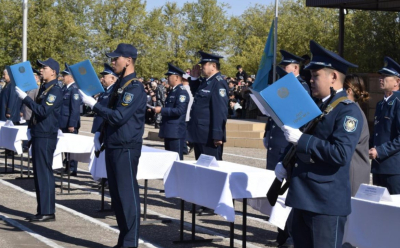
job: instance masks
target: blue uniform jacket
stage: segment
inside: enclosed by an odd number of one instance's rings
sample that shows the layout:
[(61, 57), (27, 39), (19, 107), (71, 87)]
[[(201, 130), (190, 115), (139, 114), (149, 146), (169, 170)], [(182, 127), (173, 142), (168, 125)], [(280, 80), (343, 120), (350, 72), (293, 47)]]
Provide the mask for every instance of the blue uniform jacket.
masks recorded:
[(159, 133), (159, 137), (164, 138), (171, 138), (178, 139), (186, 137), (186, 124), (185, 120), (189, 101), (189, 95), (188, 93), (182, 84), (176, 86), (173, 90), (171, 90), (166, 99), (165, 106), (161, 110), (162, 119)]
[[(47, 137), (56, 138), (59, 128), (59, 118), (62, 101), (63, 94), (61, 89), (58, 84), (58, 80), (53, 80), (49, 82), (44, 84), (43, 84), (39, 91), (36, 102), (29, 97), (28, 96), (23, 99), (23, 103), (32, 110), (32, 116), (29, 125), (31, 137), (39, 137), (43, 138)], [(50, 86), (54, 85), (46, 94), (44, 90), (47, 90)]]
[(72, 127), (79, 129), (80, 127), (80, 112), (81, 98), (79, 94), (78, 87), (74, 82), (73, 84), (68, 87), (63, 87), (63, 100), (61, 109), (60, 116), (59, 124), (61, 129)]
[[(105, 92), (101, 93), (97, 101), (101, 106), (106, 107), (108, 106), (108, 103), (115, 84), (112, 85), (108, 87), (110, 88), (106, 89), (105, 88)], [(96, 114), (94, 118), (91, 133), (101, 132), (101, 127), (103, 122), (103, 118), (100, 116)]]
[[(107, 108), (99, 103), (94, 104), (93, 110), (106, 121), (107, 126), (105, 130), (104, 144), (106, 148), (136, 148), (141, 147), (145, 121), (146, 103), (147, 97), (142, 84), (138, 81), (134, 80), (124, 89), (122, 93), (118, 93), (118, 98), (115, 105), (111, 108)], [(123, 86), (127, 82), (136, 77), (136, 72), (125, 76), (122, 80), (118, 80), (114, 87), (117, 87), (114, 92)]]
[[(22, 101), (16, 94), (15, 87), (15, 83), (11, 82), (8, 82), (2, 90), (0, 96), (0, 102), (1, 106), (0, 111), (0, 121), (5, 121), (10, 120), (14, 122), (19, 122), (20, 120), (20, 114), (22, 110)], [(10, 116), (8, 119), (5, 114), (9, 114)]]
[[(348, 99), (340, 103), (327, 115), (318, 123), (312, 135), (307, 134), (303, 134), (298, 142), (297, 149), (297, 154), (298, 158), (292, 172), (291, 182), (286, 201), (286, 205), (296, 208), (320, 214), (340, 216), (347, 216), (351, 211), (351, 194), (349, 174), (350, 163), (361, 134), (363, 123), (363, 119), (361, 111), (358, 106)], [(346, 96), (346, 92), (343, 91), (336, 94), (332, 101), (333, 103), (338, 97)]]
[(227, 82), (222, 77), (220, 71), (210, 78), (201, 82), (194, 95), (194, 99), (190, 116), (191, 117), (188, 124), (188, 140), (193, 143), (209, 144), (213, 143), (213, 140), (221, 140), (226, 143), (226, 124), (228, 112), (228, 91), (229, 93)]
[(377, 174), (400, 174), (400, 97), (398, 92), (395, 92), (387, 101), (383, 100), (377, 103), (374, 122), (374, 132), (370, 139), (370, 147), (375, 147), (379, 157), (372, 161), (372, 167), (371, 172)]
[[(290, 148), (291, 144), (285, 139), (283, 131), (276, 124), (271, 118), (269, 118), (266, 126), (265, 135), (267, 143), (267, 169), (271, 170), (275, 170), (276, 164), (281, 161), (289, 148)], [(310, 94), (310, 89), (306, 82), (299, 76), (297, 78), (306, 91)]]

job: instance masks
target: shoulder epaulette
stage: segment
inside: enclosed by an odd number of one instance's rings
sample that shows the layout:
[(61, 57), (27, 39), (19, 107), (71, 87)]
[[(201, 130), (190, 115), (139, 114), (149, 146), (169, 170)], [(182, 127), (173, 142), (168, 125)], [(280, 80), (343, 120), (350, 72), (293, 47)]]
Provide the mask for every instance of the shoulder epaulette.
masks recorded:
[(184, 86), (180, 86), (181, 90), (185, 90), (186, 92), (186, 88)]
[(219, 81), (222, 81), (224, 79), (220, 76), (218, 76), (215, 78)]
[(345, 99), (340, 102), (344, 103), (347, 104), (347, 105), (355, 102), (351, 101), (353, 100), (347, 99)]

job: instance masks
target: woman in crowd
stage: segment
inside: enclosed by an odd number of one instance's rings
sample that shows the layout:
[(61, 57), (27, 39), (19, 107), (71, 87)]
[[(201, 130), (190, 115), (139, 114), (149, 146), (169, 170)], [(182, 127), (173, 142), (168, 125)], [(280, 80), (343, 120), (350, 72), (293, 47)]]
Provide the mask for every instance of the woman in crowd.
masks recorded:
[[(368, 122), (365, 115), (363, 111), (362, 112), (364, 121), (363, 122), (362, 132), (354, 154), (351, 161), (350, 170), (350, 177), (352, 197), (355, 195), (361, 183), (369, 184), (370, 180), (370, 173), (371, 167), (368, 154), (369, 148), (369, 135)], [(344, 90), (346, 90), (349, 99), (356, 103), (358, 107), (369, 99), (369, 93), (365, 91), (365, 88), (363, 80), (361, 77), (355, 74), (351, 74), (346, 76), (344, 84)]]

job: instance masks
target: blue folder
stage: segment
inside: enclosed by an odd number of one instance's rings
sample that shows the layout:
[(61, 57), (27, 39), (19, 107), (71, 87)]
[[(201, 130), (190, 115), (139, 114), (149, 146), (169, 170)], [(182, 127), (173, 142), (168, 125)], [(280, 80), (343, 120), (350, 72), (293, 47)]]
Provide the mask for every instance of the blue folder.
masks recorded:
[(299, 128), (306, 124), (321, 114), (320, 110), (311, 97), (294, 75), (292, 72), (277, 81), (260, 92), (252, 91), (256, 98), (270, 115), (278, 126), (286, 125), (295, 128)]
[(9, 66), (6, 67), (9, 77), (10, 75), (10, 80), (16, 84), (22, 91), (28, 91), (39, 88), (38, 87), (32, 69), (31, 65), (29, 61), (26, 61), (21, 63)]
[(74, 79), (78, 86), (86, 95), (91, 96), (104, 92), (104, 89), (100, 82), (98, 77), (90, 61), (86, 60), (73, 65), (67, 65)]

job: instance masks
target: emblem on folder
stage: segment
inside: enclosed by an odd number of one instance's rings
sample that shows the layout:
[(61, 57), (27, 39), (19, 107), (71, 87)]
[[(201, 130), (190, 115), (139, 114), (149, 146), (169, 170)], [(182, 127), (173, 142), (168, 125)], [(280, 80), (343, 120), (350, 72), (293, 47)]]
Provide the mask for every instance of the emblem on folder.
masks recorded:
[(81, 75), (85, 75), (87, 71), (86, 71), (85, 67), (79, 67), (79, 69), (78, 70)]
[(21, 65), (18, 69), (20, 73), (24, 73), (25, 72), (25, 68), (22, 66)]
[(277, 93), (280, 98), (286, 98), (289, 94), (289, 90), (285, 87), (281, 87), (283, 88), (279, 88), (277, 92)]
[(346, 116), (346, 117), (344, 121), (344, 127), (345, 131), (349, 132), (353, 132), (355, 131), (357, 127), (358, 121), (356, 118), (350, 116)]

